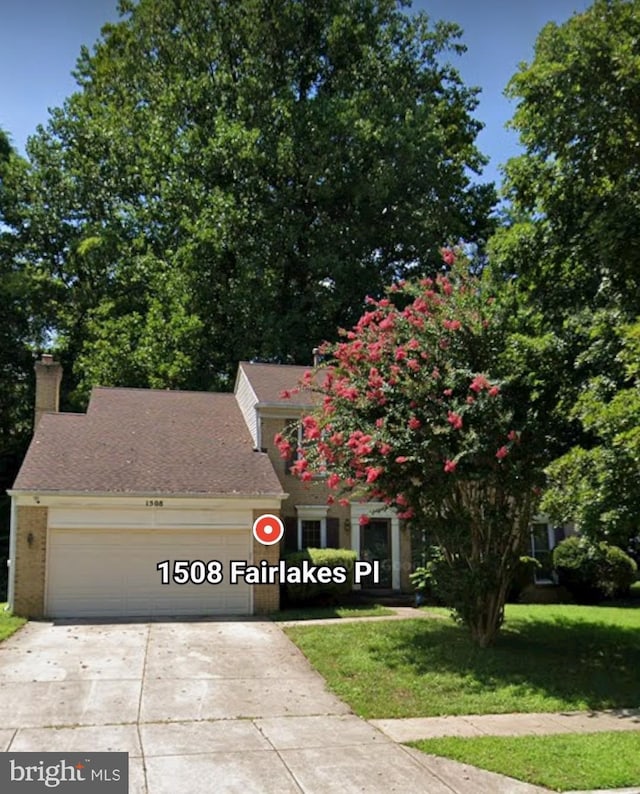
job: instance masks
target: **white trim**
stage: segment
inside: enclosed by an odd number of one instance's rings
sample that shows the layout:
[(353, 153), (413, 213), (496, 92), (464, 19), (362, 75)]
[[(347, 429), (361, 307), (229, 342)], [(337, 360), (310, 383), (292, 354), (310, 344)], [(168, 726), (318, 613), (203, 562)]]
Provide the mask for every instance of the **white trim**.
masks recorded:
[(306, 520), (320, 522), (320, 544), (321, 548), (326, 548), (327, 544), (327, 523), (328, 505), (296, 505), (297, 519), (297, 546), (298, 550), (302, 549), (302, 522)]
[[(187, 509), (191, 508), (224, 510), (225, 508), (236, 510), (240, 507), (248, 507), (252, 509), (270, 511), (279, 510), (282, 502), (289, 496), (285, 493), (273, 494), (232, 494), (206, 495), (178, 494), (155, 492), (128, 494), (122, 494), (103, 492), (67, 492), (33, 491), (14, 491), (7, 492), (19, 506), (65, 506), (142, 507), (146, 509)], [(161, 500), (164, 508), (154, 508), (145, 504), (149, 500)]]
[(17, 536), (17, 503), (16, 499), (12, 494), (11, 499), (10, 526), (10, 533), (9, 556), (7, 563), (9, 567), (8, 576), (8, 594), (7, 598), (9, 609), (13, 612), (15, 596), (15, 567)]

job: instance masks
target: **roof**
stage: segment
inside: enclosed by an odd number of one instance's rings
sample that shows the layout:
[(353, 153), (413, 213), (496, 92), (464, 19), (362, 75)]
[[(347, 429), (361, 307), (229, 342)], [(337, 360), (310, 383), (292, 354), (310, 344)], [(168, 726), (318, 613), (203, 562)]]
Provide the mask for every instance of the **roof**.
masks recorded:
[(315, 395), (308, 391), (302, 390), (292, 393), (288, 398), (282, 395), (299, 387), (303, 377), (312, 368), (304, 366), (260, 363), (241, 362), (240, 366), (245, 373), (254, 391), (259, 403), (275, 405), (279, 404), (285, 407), (290, 405), (300, 407), (311, 407), (316, 401)]
[(253, 442), (233, 394), (110, 388), (95, 388), (92, 394), (87, 414), (45, 414), (40, 421), (14, 486), (14, 490), (128, 494), (137, 493), (200, 495), (282, 494), (282, 488), (267, 455), (253, 450)]

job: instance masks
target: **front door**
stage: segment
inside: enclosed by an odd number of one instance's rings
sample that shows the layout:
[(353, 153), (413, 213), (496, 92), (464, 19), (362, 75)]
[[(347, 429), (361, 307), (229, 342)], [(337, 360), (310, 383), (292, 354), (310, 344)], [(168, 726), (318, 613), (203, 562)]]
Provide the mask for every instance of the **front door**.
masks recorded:
[(369, 523), (360, 527), (360, 559), (371, 562), (377, 559), (380, 563), (380, 574), (378, 582), (374, 582), (372, 576), (363, 578), (361, 584), (364, 589), (375, 588), (391, 589), (392, 584), (391, 537), (391, 519), (371, 519)]

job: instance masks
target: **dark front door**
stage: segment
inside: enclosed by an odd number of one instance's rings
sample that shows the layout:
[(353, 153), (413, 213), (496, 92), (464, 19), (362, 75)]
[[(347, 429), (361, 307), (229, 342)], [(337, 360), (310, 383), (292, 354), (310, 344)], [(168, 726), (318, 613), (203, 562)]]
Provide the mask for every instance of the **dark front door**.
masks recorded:
[(373, 576), (363, 578), (361, 584), (364, 589), (375, 588), (384, 588), (388, 589), (392, 587), (391, 540), (391, 519), (373, 519), (367, 524), (360, 527), (360, 559), (371, 562), (377, 559), (380, 563), (380, 574), (378, 583), (373, 581)]

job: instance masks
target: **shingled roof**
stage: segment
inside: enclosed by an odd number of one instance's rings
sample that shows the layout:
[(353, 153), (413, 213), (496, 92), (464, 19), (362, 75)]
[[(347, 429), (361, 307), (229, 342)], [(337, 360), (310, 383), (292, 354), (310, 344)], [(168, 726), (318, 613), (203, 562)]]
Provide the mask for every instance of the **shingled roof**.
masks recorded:
[(46, 491), (130, 494), (239, 495), (282, 494), (282, 488), (267, 455), (253, 450), (253, 443), (234, 396), (228, 394), (138, 389), (96, 388), (92, 394), (87, 414), (46, 414), (42, 417), (14, 486), (15, 491)]
[[(318, 400), (312, 392), (303, 390), (291, 392), (298, 388), (306, 372), (310, 371), (310, 367), (293, 365), (241, 362), (240, 366), (245, 373), (255, 393), (259, 403), (272, 405), (281, 404), (285, 406), (310, 407)], [(284, 397), (283, 393), (289, 393), (289, 397)]]

